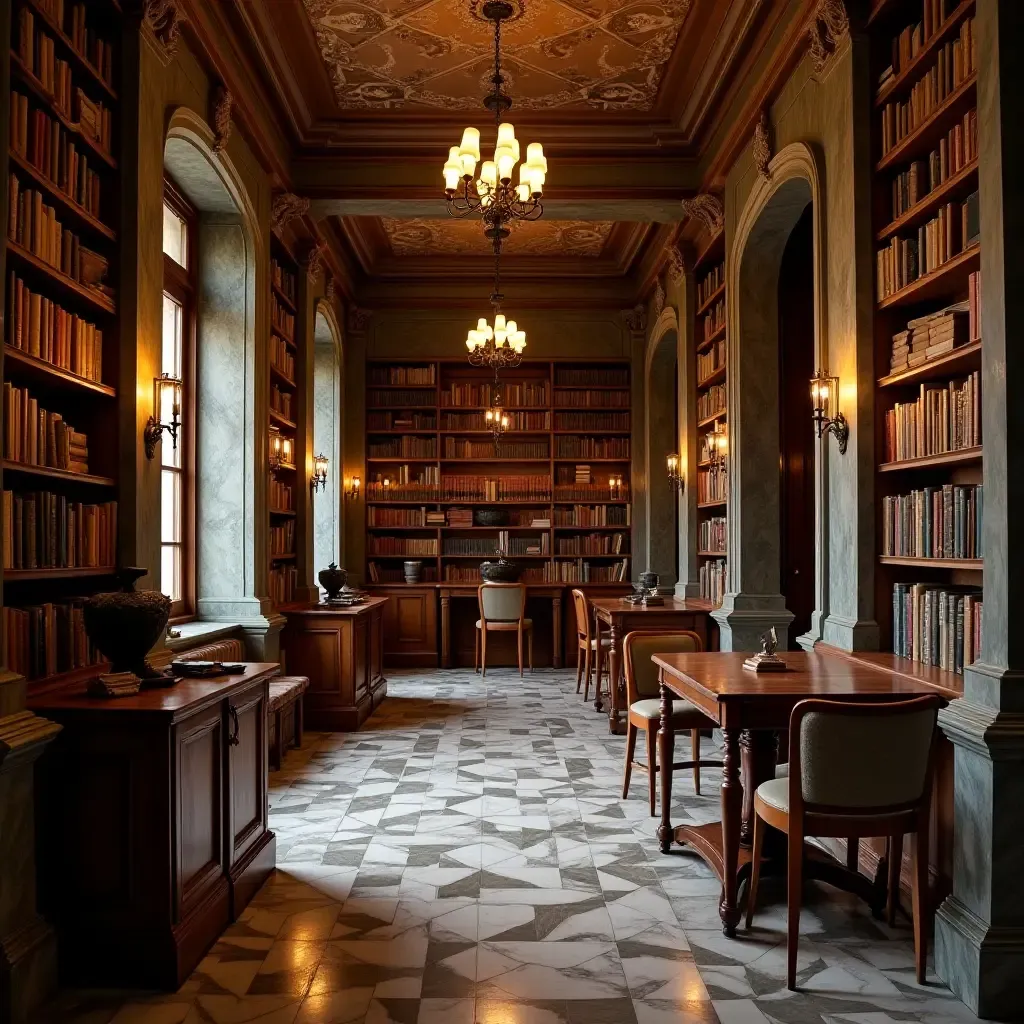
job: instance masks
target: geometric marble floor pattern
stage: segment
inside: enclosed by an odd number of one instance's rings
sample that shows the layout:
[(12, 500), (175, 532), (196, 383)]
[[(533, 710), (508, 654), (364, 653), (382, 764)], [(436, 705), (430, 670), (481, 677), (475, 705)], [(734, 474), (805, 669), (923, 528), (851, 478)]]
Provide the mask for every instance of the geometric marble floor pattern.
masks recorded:
[[(623, 738), (608, 735), (606, 720), (576, 696), (574, 671), (538, 671), (522, 680), (512, 670), (492, 670), (485, 680), (471, 671), (390, 673), (388, 699), (362, 730), (353, 734), (312, 734), (271, 778), (270, 820), (277, 837), (277, 870), (235, 925), (231, 925), (179, 992), (172, 994), (64, 993), (39, 1020), (80, 1024), (486, 1024), (733, 1024), (918, 1021), (943, 1024), (977, 1019), (940, 984), (915, 985), (909, 927), (890, 929), (848, 895), (809, 885), (801, 927), (798, 994), (785, 989), (784, 894), (768, 889), (753, 930), (730, 941), (721, 934), (717, 908), (719, 885), (702, 862), (684, 850), (661, 856), (647, 808), (645, 775), (635, 772), (631, 800), (621, 801)], [(717, 818), (719, 771), (702, 774), (703, 797), (695, 797), (689, 772), (677, 773), (673, 820)]]

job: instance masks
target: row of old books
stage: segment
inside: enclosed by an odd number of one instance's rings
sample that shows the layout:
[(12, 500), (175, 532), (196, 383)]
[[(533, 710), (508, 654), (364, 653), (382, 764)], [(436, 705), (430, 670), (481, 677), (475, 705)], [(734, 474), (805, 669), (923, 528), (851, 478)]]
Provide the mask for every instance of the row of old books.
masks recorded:
[(972, 310), (969, 300), (946, 307), (942, 310), (909, 321), (906, 330), (894, 334), (890, 369), (893, 373), (919, 366), (928, 361), (948, 354), (956, 348), (978, 339), (977, 310)]
[[(369, 542), (369, 553), (374, 556), (391, 557), (436, 557), (438, 553), (438, 543), (436, 538), (421, 538), (399, 537), (387, 535), (372, 535)], [(488, 553), (493, 553), (493, 542), (489, 545)]]
[(975, 371), (965, 378), (950, 381), (945, 385), (921, 384), (917, 400), (910, 402), (897, 403), (885, 414), (885, 462), (894, 462), (943, 454), (976, 447), (981, 444), (980, 373)]
[[(394, 458), (437, 459), (437, 446), (435, 438), (418, 437), (414, 435), (406, 435), (381, 442), (372, 442), (368, 444), (368, 455), (372, 458)], [(490, 450), (493, 451), (493, 445)]]
[(698, 473), (698, 504), (728, 501), (728, 476), (725, 464), (716, 464), (706, 468), (702, 468)]
[(276, 334), (272, 334), (270, 340), (270, 360), (272, 365), (289, 380), (295, 381), (295, 358), (288, 344)]
[(294, 306), (296, 302), (296, 275), (283, 266), (276, 258), (271, 257), (271, 276), (272, 282), (286, 297)]
[(29, 679), (35, 679), (103, 663), (102, 655), (93, 647), (85, 631), (81, 601), (49, 602), (23, 608), (3, 607), (3, 624), (6, 641), (6, 664), (10, 670)]
[(556, 457), (562, 458), (625, 459), (630, 458), (630, 439), (617, 437), (605, 438), (593, 438), (573, 436), (558, 436), (556, 443)]
[(426, 501), (431, 502), (441, 500), (440, 488), (437, 483), (422, 483), (417, 481), (399, 485), (394, 485), (386, 478), (379, 478), (368, 483), (366, 487), (366, 501)]
[(699, 592), (702, 599), (709, 601), (716, 606), (721, 605), (728, 587), (728, 568), (726, 558), (706, 560), (700, 565), (699, 574)]
[(64, 496), (45, 491), (20, 493), (4, 490), (3, 495), (3, 547), (4, 569), (92, 568), (114, 566), (116, 559), (117, 502), (111, 502), (95, 505), (72, 501)]
[(276, 385), (272, 384), (270, 390), (270, 408), (282, 416), (289, 421), (293, 420), (292, 409), (292, 404), (293, 396), (291, 392), (285, 391), (280, 388)]
[(103, 336), (99, 328), (39, 293), (33, 291), (12, 271), (8, 283), (7, 306), (7, 343), (18, 350), (87, 379), (98, 382), (102, 381), (102, 363)]
[(895, 220), (911, 209), (947, 180), (961, 172), (968, 164), (977, 159), (977, 117), (968, 117), (966, 134), (961, 125), (953, 129), (949, 136), (941, 140), (938, 147), (930, 152), (927, 159), (913, 161), (908, 168), (894, 177), (892, 184), (892, 216)]
[(9, 175), (9, 209), (8, 238), (28, 250), (44, 262), (75, 281), (93, 286), (105, 277), (108, 265), (105, 258), (83, 246), (75, 233), (63, 227), (57, 217), (55, 208), (45, 203), (42, 193), (31, 189), (23, 189), (16, 174)]
[(561, 502), (583, 503), (601, 501), (629, 502), (629, 486), (618, 478), (610, 478), (608, 483), (576, 484), (557, 484), (554, 489), (554, 501)]
[(589, 485), (593, 483), (591, 467), (589, 464), (579, 464), (572, 468), (559, 467), (556, 476), (556, 482), (560, 484), (571, 483), (579, 485)]
[(947, 559), (976, 559), (982, 557), (983, 485), (963, 485), (946, 483), (940, 486), (928, 486), (904, 495), (887, 496), (883, 498), (882, 519), (882, 555), (889, 556)]
[(892, 52), (891, 63), (880, 76), (880, 84), (883, 88), (888, 80), (900, 74), (919, 54), (941, 27), (957, 4), (958, 0), (922, 0), (921, 6), (922, 12), (920, 20), (904, 28), (892, 41)]
[(896, 655), (946, 670), (962, 674), (965, 668), (976, 660), (982, 649), (983, 607), (982, 593), (979, 589), (926, 583), (896, 583), (893, 592), (893, 650)]
[(296, 566), (274, 566), (270, 568), (268, 581), (269, 587), (269, 595), (274, 604), (278, 606), (293, 601), (298, 582), (298, 570)]
[(555, 417), (555, 430), (560, 432), (564, 430), (586, 432), (619, 431), (626, 431), (630, 429), (630, 412), (608, 413), (574, 413), (558, 412)]
[[(493, 442), (446, 437), (444, 441), (444, 459), (494, 459), (495, 451)], [(504, 460), (529, 459), (548, 459), (551, 455), (546, 441), (529, 442), (525, 441), (510, 441), (502, 439), (500, 446), (500, 457)]]
[(508, 501), (549, 501), (551, 496), (551, 481), (548, 475), (514, 474), (498, 478), (476, 475), (445, 475), (441, 480), (442, 500), (499, 502)]
[(28, 73), (38, 82), (44, 92), (53, 98), (55, 105), (69, 121), (74, 121), (72, 105), (73, 85), (70, 63), (56, 57), (56, 43), (48, 34), (37, 29), (35, 15), (27, 7), (23, 7), (19, 13), (17, 37), (15, 52)]
[(631, 398), (629, 390), (572, 390), (570, 391), (555, 391), (555, 406), (561, 408), (629, 408)]
[[(90, 27), (87, 18), (87, 5), (81, 2), (73, 4), (68, 11), (63, 0), (50, 0), (50, 4), (58, 9), (54, 17), (65, 33), (71, 40), (73, 46), (86, 62), (90, 64), (104, 82), (113, 88), (113, 64), (114, 56), (112, 44)], [(47, 4), (41, 4), (46, 10)]]
[(295, 553), (295, 522), (292, 520), (282, 524), (270, 526), (270, 556), (290, 555)]
[(469, 508), (454, 508), (447, 510), (446, 523), (449, 527), (463, 529), (470, 528), (474, 525), (473, 510)]
[[(508, 432), (547, 431), (551, 429), (551, 412), (507, 411), (503, 414), (508, 420)], [(445, 413), (442, 419), (442, 430), (450, 432), (490, 430), (490, 425), (487, 421), (483, 412), (463, 412), (461, 413)]]
[(711, 297), (722, 285), (725, 279), (725, 266), (724, 263), (717, 265), (696, 284), (696, 303), (698, 308), (704, 306)]
[(423, 366), (372, 366), (368, 369), (367, 378), (369, 384), (380, 386), (434, 386), (436, 382), (436, 368), (434, 364)]
[(722, 516), (713, 516), (699, 523), (698, 532), (698, 547), (700, 551), (724, 554), (727, 546), (727, 518)]
[[(490, 383), (452, 382), (440, 395), (442, 407), (476, 407), (491, 406), (493, 399), (494, 385)], [(501, 387), (504, 405), (510, 407), (542, 407), (550, 404), (550, 393), (548, 381), (536, 382), (504, 383)], [(417, 398), (422, 405), (422, 392)]]
[(940, 105), (976, 71), (976, 47), (972, 18), (967, 18), (961, 23), (959, 36), (936, 51), (934, 62), (914, 85), (906, 101), (891, 101), (882, 108), (881, 115), (883, 156), (924, 123)]
[(90, 166), (87, 153), (79, 151), (72, 137), (58, 121), (39, 109), (30, 110), (28, 97), (12, 90), (10, 113), (10, 149), (23, 158), (52, 183), (64, 195), (95, 217), (100, 218), (102, 187), (101, 176)]
[(934, 271), (979, 240), (978, 197), (975, 193), (962, 203), (949, 203), (939, 208), (935, 217), (918, 227), (916, 237), (904, 238), (894, 236), (886, 247), (876, 253), (877, 290), (878, 300), (883, 299), (906, 287), (919, 278)]
[(555, 526), (568, 527), (629, 526), (631, 522), (631, 506), (611, 505), (590, 506), (586, 505), (576, 505), (571, 508), (555, 508)]
[(629, 371), (625, 368), (580, 368), (559, 366), (555, 368), (555, 386), (572, 387), (629, 387)]
[[(434, 402), (425, 400), (425, 394), (421, 391), (397, 391), (374, 389), (370, 388), (367, 394), (367, 399), (369, 406), (384, 409), (402, 409), (408, 407), (413, 408), (424, 405), (432, 406)], [(391, 415), (398, 415), (396, 412)]]
[(550, 534), (543, 534), (536, 537), (513, 536), (508, 530), (499, 530), (495, 537), (470, 538), (448, 537), (443, 540), (443, 556), (473, 556), (488, 557), (499, 551), (512, 555), (525, 556), (547, 556), (550, 552)]
[[(369, 412), (367, 416), (367, 430), (372, 431), (386, 431), (399, 430), (422, 431), (434, 431), (438, 428), (435, 413), (409, 412), (388, 412)], [(481, 413), (480, 420), (484, 420)]]
[(713, 386), (698, 394), (696, 405), (696, 414), (699, 422), (725, 412), (727, 407), (727, 390), (724, 384)]
[(45, 410), (27, 390), (6, 381), (3, 386), (3, 448), (4, 458), (11, 461), (79, 473), (88, 473), (88, 442), (85, 434), (75, 430), (63, 420), (61, 414)]
[(617, 532), (610, 534), (605, 533), (595, 534), (565, 536), (556, 538), (555, 554), (560, 555), (567, 555), (571, 556), (582, 555), (590, 556), (597, 555), (618, 555), (623, 553), (628, 546), (628, 534)]
[[(404, 573), (401, 566), (382, 566), (372, 561), (368, 563), (367, 569), (370, 582), (375, 583), (404, 583)], [(421, 582), (430, 583), (439, 581), (436, 567), (432, 565), (425, 565), (421, 568), (420, 577)], [(479, 573), (476, 569), (477, 576), (479, 580)]]
[(696, 359), (697, 365), (697, 375), (698, 387), (718, 370), (725, 366), (726, 358), (726, 344), (724, 339), (720, 339), (705, 351), (697, 353)]
[(624, 558), (609, 565), (594, 565), (585, 561), (572, 562), (568, 561), (553, 562), (546, 565), (543, 571), (543, 577), (547, 582), (570, 583), (598, 583), (625, 582), (629, 580), (629, 558)]
[(294, 490), (293, 486), (280, 480), (276, 475), (270, 474), (268, 496), (271, 510), (293, 511), (295, 507), (294, 500)]
[(294, 341), (295, 317), (281, 303), (272, 292), (271, 297), (271, 324), (278, 331), (289, 341)]
[(722, 329), (726, 323), (726, 310), (725, 299), (723, 298), (714, 304), (711, 310), (703, 317), (702, 324), (703, 329), (702, 340), (707, 340)]
[(368, 509), (367, 526), (374, 527), (416, 528), (427, 526), (426, 516), (427, 512), (426, 507), (414, 508), (396, 508), (377, 506), (372, 506)]
[(384, 473), (375, 475), (370, 484), (380, 485), (386, 493), (389, 488), (410, 486), (411, 485), (437, 488), (440, 484), (440, 471), (437, 466), (401, 464)]

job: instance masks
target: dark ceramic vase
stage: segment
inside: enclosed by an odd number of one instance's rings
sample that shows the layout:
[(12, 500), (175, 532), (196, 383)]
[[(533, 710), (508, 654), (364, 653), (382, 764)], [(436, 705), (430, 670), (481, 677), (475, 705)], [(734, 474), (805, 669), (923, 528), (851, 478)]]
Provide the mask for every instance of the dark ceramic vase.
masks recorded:
[(337, 599), (346, 583), (347, 579), (347, 571), (339, 567), (332, 561), (327, 568), (321, 570), (318, 574), (318, 581), (327, 593), (327, 600), (331, 601)]
[(656, 590), (660, 584), (660, 578), (659, 574), (651, 571), (645, 571), (639, 575), (639, 581), (642, 587), (649, 591)]
[(122, 591), (96, 594), (85, 602), (83, 612), (84, 626), (91, 642), (110, 661), (112, 673), (130, 671), (143, 680), (167, 680), (166, 676), (151, 667), (145, 657), (165, 631), (172, 603), (167, 596), (158, 592), (134, 592), (135, 581), (146, 574), (147, 570), (139, 568), (124, 568), (116, 575), (122, 586)]
[(497, 561), (492, 562), (488, 561), (481, 563), (480, 568), (481, 577), (488, 582), (517, 582), (522, 572), (522, 566), (512, 561), (500, 557)]

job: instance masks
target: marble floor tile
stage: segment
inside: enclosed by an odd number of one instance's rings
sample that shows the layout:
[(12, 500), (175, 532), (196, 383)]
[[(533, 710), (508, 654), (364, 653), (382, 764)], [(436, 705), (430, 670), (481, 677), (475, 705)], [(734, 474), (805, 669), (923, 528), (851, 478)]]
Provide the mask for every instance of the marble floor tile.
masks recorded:
[[(729, 940), (720, 931), (718, 880), (690, 850), (660, 851), (642, 777), (636, 776), (628, 801), (621, 800), (623, 738), (608, 735), (606, 719), (575, 695), (575, 672), (539, 670), (526, 679), (497, 668), (486, 678), (459, 668), (448, 672), (389, 672), (389, 697), (357, 734), (311, 733), (270, 779), (269, 816), (277, 837), (278, 869), (177, 993), (64, 992), (38, 1015), (38, 1024), (662, 1024), (976, 1024), (977, 1019), (934, 978), (923, 988), (915, 983), (910, 929), (905, 921), (891, 930), (850, 896), (810, 883), (805, 893), (798, 964), (799, 993), (786, 990), (785, 889), (765, 879), (753, 929)], [(708, 769), (697, 797), (689, 772), (680, 773), (673, 788), (673, 821), (711, 821), (719, 817), (719, 772)], [(705, 757), (717, 757), (715, 741), (705, 743)]]

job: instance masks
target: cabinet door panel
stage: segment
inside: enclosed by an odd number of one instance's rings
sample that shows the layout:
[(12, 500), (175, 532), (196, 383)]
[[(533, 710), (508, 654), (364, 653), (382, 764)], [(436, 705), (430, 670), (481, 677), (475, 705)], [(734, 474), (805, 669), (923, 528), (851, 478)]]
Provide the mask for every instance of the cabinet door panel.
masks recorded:
[(228, 743), (229, 777), (229, 828), (227, 837), (230, 864), (234, 865), (265, 832), (267, 823), (266, 708), (265, 692), (262, 685), (231, 697), (228, 708), (228, 736), (233, 742)]
[(224, 743), (221, 706), (219, 706), (183, 722), (176, 732), (176, 754), (178, 762), (177, 824), (178, 836), (178, 891), (181, 904), (187, 903), (211, 878), (221, 875), (224, 865), (222, 824), (223, 820), (222, 755)]

